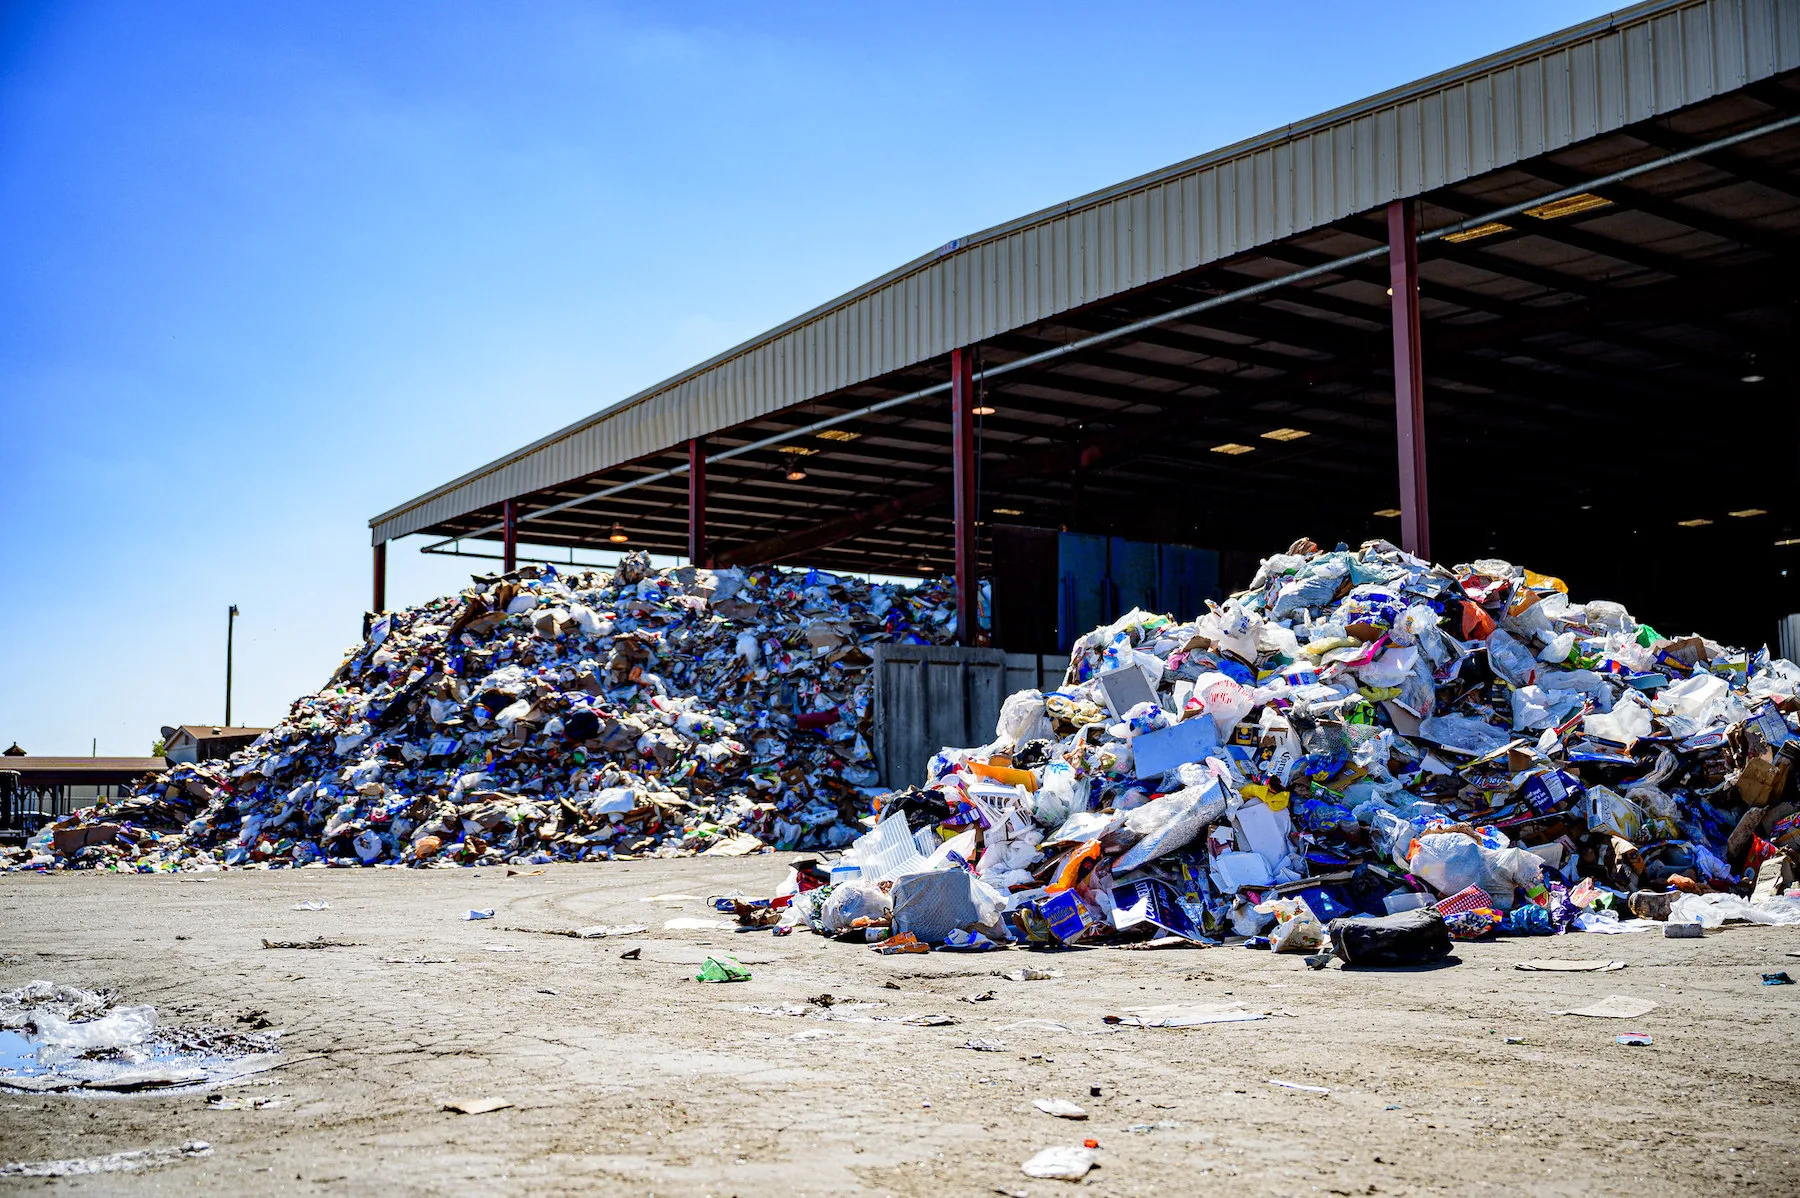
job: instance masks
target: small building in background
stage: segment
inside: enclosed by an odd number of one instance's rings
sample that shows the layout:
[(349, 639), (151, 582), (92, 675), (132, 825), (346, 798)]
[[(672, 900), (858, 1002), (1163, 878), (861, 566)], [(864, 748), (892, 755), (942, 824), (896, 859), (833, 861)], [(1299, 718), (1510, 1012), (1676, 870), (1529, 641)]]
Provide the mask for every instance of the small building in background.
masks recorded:
[(257, 727), (184, 726), (162, 728), (164, 757), (172, 764), (221, 759), (250, 744), (268, 729)]

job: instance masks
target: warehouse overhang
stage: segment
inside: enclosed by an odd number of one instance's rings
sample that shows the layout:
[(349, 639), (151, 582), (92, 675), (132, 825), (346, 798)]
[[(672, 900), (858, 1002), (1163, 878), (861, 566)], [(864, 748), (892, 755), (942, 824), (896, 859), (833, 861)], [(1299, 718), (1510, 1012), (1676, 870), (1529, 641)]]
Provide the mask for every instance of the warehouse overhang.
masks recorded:
[[(1800, 519), (1786, 476), (1794, 448), (1794, 264), (1800, 237), (1800, 14), (1791, 4), (1648, 4), (957, 244), (759, 340), (372, 521), (376, 542), (423, 532), (435, 551), (465, 552), (507, 536), (550, 547), (626, 545), (737, 563), (795, 560), (846, 570), (915, 574), (981, 566), (994, 526), (1011, 523), (1261, 551), (1303, 533), (1325, 542), (1401, 535), (1410, 516), (1443, 558), (1535, 553), (1534, 568), (1570, 571), (1656, 618), (1644, 562), (1731, 576), (1777, 614)], [(1397, 277), (1416, 293), (1418, 383), (1396, 374)], [(1679, 617), (1740, 634), (1718, 611), (1682, 611)], [(1420, 426), (1413, 486), (1400, 448)], [(1416, 272), (1389, 249), (1414, 244)]]

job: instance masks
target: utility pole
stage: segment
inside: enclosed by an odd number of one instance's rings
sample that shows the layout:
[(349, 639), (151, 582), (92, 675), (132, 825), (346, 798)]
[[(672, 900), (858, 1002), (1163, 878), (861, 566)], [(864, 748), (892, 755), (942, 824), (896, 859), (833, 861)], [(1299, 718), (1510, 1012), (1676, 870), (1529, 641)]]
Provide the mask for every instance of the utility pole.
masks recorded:
[(233, 639), (235, 618), (239, 613), (238, 606), (234, 604), (229, 606), (228, 619), (225, 707), (225, 726), (231, 727), (232, 675)]

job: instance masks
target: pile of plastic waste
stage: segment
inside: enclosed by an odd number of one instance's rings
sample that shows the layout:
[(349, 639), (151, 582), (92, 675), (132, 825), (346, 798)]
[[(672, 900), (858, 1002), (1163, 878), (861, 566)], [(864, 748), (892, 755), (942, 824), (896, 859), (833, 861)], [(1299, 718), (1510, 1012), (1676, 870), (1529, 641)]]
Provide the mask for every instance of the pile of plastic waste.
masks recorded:
[(1800, 821), (1791, 781), (1800, 666), (1694, 636), (1666, 637), (1613, 602), (1574, 602), (1562, 581), (1492, 559), (1444, 569), (1381, 542), (1327, 551), (1305, 541), (1263, 562), (1252, 586), (1188, 624), (1137, 610), (1077, 641), (1060, 690), (1017, 692), (1005, 702), (992, 744), (939, 753), (924, 787), (888, 796), (878, 821), (834, 864), (804, 864), (772, 901), (737, 903), (740, 921), (866, 939), (888, 952), (1125, 939), (1204, 943), (1245, 936), (1252, 945), (1316, 954), (1330, 939), (1368, 954), (1448, 953), (1450, 937), (1654, 930), (1664, 921), (1800, 923), (1800, 890), (1791, 895)]
[(150, 779), (127, 799), (76, 813), (40, 831), (9, 864), (154, 869), (313, 864), (472, 864), (698, 852), (741, 853), (772, 847), (841, 847), (861, 831), (878, 779), (870, 744), (872, 644), (943, 642), (955, 626), (952, 587), (936, 581), (912, 589), (811, 572), (680, 569), (651, 571), (647, 556), (634, 553), (611, 574), (561, 574), (546, 566), (480, 579), (460, 594), (380, 616), (321, 691), (295, 701), (286, 719), (228, 760), (179, 765)]

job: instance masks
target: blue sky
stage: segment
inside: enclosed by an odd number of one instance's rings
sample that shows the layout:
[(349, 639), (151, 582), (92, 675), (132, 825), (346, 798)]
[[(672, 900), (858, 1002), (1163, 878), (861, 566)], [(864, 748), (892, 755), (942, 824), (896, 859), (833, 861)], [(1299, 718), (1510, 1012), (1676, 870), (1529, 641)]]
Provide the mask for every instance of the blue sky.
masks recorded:
[[(145, 753), (160, 724), (222, 719), (225, 608), (239, 603), (234, 717), (267, 723), (326, 678), (357, 634), (369, 587), (368, 517), (769, 327), (955, 237), (1581, 21), (1606, 5), (1527, 0), (1498, 8), (1431, 3), (835, 5), (528, 3), (0, 3), (0, 408), (6, 449), (0, 491), (0, 740), (40, 753)], [(456, 589), (474, 563), (420, 557), (412, 540), (392, 548), (388, 597), (396, 605)]]

